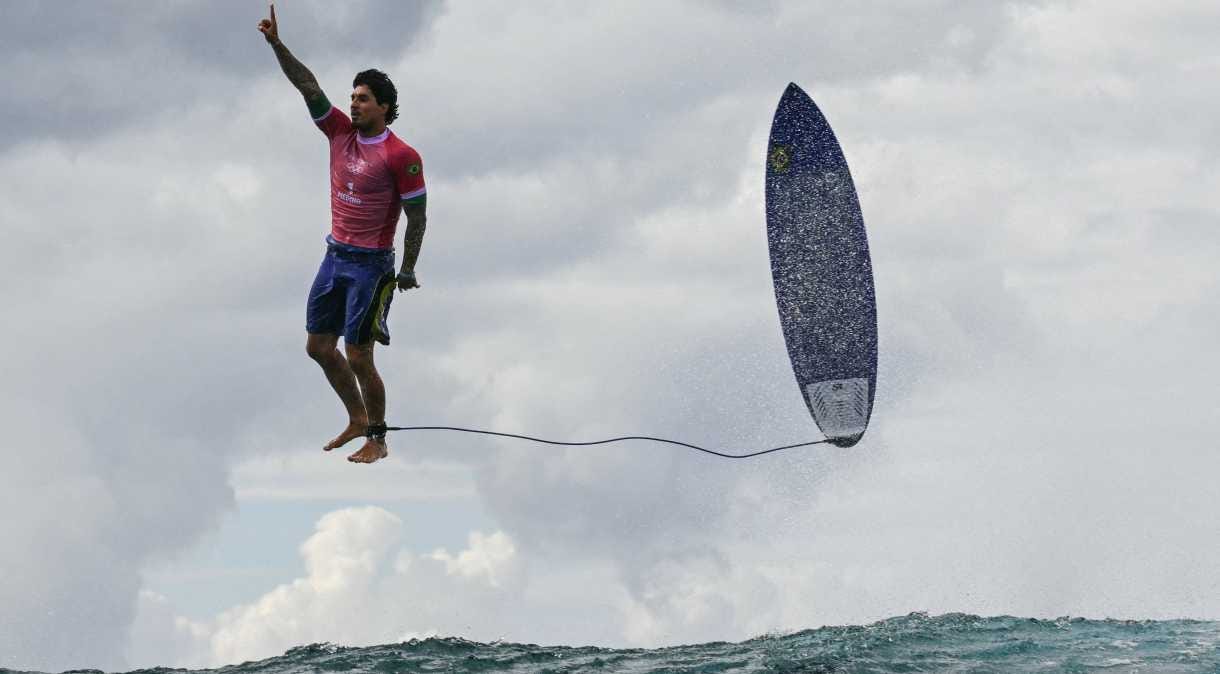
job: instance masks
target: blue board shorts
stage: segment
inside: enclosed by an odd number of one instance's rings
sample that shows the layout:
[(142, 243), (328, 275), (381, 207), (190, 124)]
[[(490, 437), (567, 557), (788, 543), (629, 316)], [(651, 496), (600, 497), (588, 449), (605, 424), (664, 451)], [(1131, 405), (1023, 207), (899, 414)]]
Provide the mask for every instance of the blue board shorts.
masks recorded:
[(387, 346), (391, 342), (386, 319), (397, 283), (394, 268), (394, 251), (359, 247), (341, 243), (327, 236), (327, 249), (309, 293), (306, 318), (307, 333), (342, 335), (346, 343), (354, 345), (364, 344), (373, 339)]

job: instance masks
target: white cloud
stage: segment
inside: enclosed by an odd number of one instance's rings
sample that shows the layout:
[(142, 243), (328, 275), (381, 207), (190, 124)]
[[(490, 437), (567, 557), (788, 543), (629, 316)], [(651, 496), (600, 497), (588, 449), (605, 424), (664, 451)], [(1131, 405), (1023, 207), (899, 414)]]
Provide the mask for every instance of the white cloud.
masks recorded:
[(232, 479), (237, 498), (241, 501), (273, 500), (278, 501), (373, 501), (382, 502), (405, 501), (458, 501), (472, 499), (476, 494), (468, 463), (457, 460), (447, 461), (421, 459), (414, 455), (413, 446), (427, 442), (424, 438), (408, 436), (404, 433), (390, 439), (390, 446), (394, 459), (373, 471), (338, 471), (356, 445), (326, 453), (317, 446), (252, 456), (234, 465)]
[[(209, 667), (279, 655), (294, 646), (326, 642), (348, 645), (373, 645), (421, 635), (454, 633), (455, 624), (429, 623), (439, 618), (426, 607), (450, 603), (468, 610), (480, 602), (505, 602), (506, 587), (516, 575), (517, 556), (513, 541), (503, 532), (471, 532), (469, 548), (452, 553), (441, 548), (426, 554), (414, 554), (405, 547), (403, 524), (399, 518), (381, 508), (371, 506), (330, 511), (317, 522), (316, 531), (300, 547), (307, 574), (276, 587), (249, 604), (234, 607), (203, 623), (172, 616), (164, 599), (148, 592), (142, 597), (137, 635), (141, 638), (131, 657), (138, 662), (177, 662), (196, 665), (203, 659)], [(485, 634), (488, 626), (479, 623), (477, 631)]]
[[(1211, 497), (1214, 344), (1220, 337), (1216, 271), (1220, 125), (1212, 114), (1215, 9), (1194, 4), (930, 3), (839, 7), (779, 3), (747, 12), (712, 4), (502, 7), (461, 4), (411, 13), (426, 35), (381, 58), (404, 94), (401, 133), (424, 152), (432, 196), (419, 293), (395, 300), (393, 347), (378, 353), (394, 421), (449, 423), (578, 440), (641, 431), (742, 450), (803, 439), (812, 428), (787, 371), (766, 274), (759, 170), (771, 107), (789, 79), (809, 88), (839, 133), (861, 192), (878, 279), (882, 369), (874, 429), (851, 454), (820, 449), (732, 464), (649, 444), (558, 450), (470, 436), (392, 435), (392, 461), (363, 470), (315, 449), (343, 424), (342, 411), (302, 349), (302, 300), (326, 229), (325, 147), (251, 26), (248, 46), (213, 49), (247, 9), (180, 7), (140, 18), (87, 15), (74, 51), (36, 31), (3, 37), (22, 47), (13, 92), (46, 81), (0, 139), (0, 206), (10, 347), (0, 354), (8, 457), (0, 487), (7, 513), (0, 535), (15, 571), (0, 577), (0, 647), (12, 668), (119, 667), (123, 631), (137, 619), (132, 650), (159, 664), (146, 617), (174, 613), (154, 594), (138, 595), (140, 567), (189, 546), (237, 499), (481, 499), (504, 532), (471, 539), (469, 550), (430, 556), (407, 550), (411, 532), (376, 511), (349, 511), (310, 541), (310, 573), (209, 624), (184, 622), (171, 629), (182, 662), (218, 662), (316, 641), (369, 642), (431, 632), (493, 638), (522, 623), (521, 641), (657, 644), (863, 620), (912, 610), (1218, 617), (1220, 608), (1185, 588), (1214, 587), (1215, 572), (1193, 561), (1216, 556)], [(322, 8), (283, 15), (297, 50), (337, 99), (368, 55), (361, 7), (324, 32)], [(418, 601), (370, 623), (335, 587)], [(189, 20), (208, 20), (207, 58), (171, 38)], [(167, 65), (162, 80), (131, 78), (126, 71), (155, 57)], [(66, 124), (64, 109), (91, 123)]]
[(397, 630), (366, 618), (379, 612), (370, 605), (383, 578), (388, 560), (399, 542), (401, 523), (395, 516), (379, 508), (344, 509), (328, 514), (317, 523), (317, 532), (301, 545), (301, 551), (308, 575), (274, 589), (250, 605), (231, 609), (219, 617), (210, 639), (213, 660), (218, 663), (231, 663), (279, 654), (296, 645), (331, 641), (347, 644), (366, 645), (390, 640)]
[(443, 563), (448, 575), (466, 579), (486, 582), (490, 587), (497, 588), (501, 587), (505, 581), (503, 575), (516, 557), (516, 550), (510, 538), (503, 532), (495, 532), (489, 536), (478, 532), (472, 532), (469, 537), (469, 548), (455, 556), (442, 549), (436, 550), (429, 558)]

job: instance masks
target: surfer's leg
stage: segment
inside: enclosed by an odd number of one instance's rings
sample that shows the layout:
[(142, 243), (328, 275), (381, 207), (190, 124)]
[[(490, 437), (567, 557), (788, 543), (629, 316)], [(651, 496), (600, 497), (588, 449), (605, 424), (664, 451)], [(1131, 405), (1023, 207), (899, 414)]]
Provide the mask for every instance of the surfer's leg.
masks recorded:
[(374, 364), (373, 355), (373, 342), (359, 345), (346, 344), (347, 362), (359, 383), (367, 416), (367, 422), (371, 424), (385, 423), (385, 391), (384, 384)]
[[(363, 344), (346, 344), (345, 348), (348, 362), (360, 386), (369, 425), (385, 424), (385, 391), (384, 384), (375, 367), (373, 356), (374, 342), (370, 341)], [(387, 456), (388, 450), (384, 438), (368, 438), (360, 450), (348, 457), (350, 461), (362, 463), (371, 463)]]
[[(349, 415), (349, 426), (323, 448), (327, 452), (365, 434), (368, 422), (368, 415), (355, 373), (347, 360), (337, 348), (338, 336), (329, 334), (308, 334), (306, 350), (309, 356), (321, 366), (329, 382), (341, 400)], [(382, 399), (382, 415), (384, 415), (384, 393)]]
[(306, 313), (306, 330), (308, 334), (306, 349), (309, 356), (321, 366), (329, 382), (349, 414), (349, 426), (323, 448), (328, 451), (364, 434), (367, 424), (367, 415), (355, 376), (346, 360), (337, 347), (339, 335), (344, 330), (345, 310), (350, 284), (341, 272), (342, 262), (329, 248), (320, 265), (308, 297)]

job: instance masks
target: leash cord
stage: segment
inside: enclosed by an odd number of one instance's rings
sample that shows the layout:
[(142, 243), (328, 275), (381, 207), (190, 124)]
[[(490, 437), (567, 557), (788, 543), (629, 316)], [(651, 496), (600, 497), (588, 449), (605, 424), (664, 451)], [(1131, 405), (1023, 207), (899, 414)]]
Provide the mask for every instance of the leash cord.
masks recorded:
[(679, 441), (649, 436), (626, 436), (586, 442), (568, 442), (551, 440), (516, 434), (485, 430), (446, 426), (386, 426), (383, 431), (452, 431), (518, 439), (544, 444), (566, 446), (588, 446), (627, 441), (646, 441), (676, 445), (724, 458), (735, 459), (749, 458), (784, 450), (826, 443), (831, 441), (826, 439), (782, 446), (741, 454), (726, 453)]

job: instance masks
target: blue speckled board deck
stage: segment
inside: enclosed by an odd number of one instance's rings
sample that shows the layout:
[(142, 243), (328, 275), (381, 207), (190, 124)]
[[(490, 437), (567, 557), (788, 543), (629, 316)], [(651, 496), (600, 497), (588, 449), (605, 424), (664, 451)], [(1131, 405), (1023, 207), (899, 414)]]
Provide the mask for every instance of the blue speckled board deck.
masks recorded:
[(794, 83), (787, 86), (774, 115), (769, 142), (766, 175), (766, 213), (772, 275), (782, 329), (796, 378), (812, 416), (822, 432), (838, 446), (849, 447), (858, 442), (868, 425), (875, 393), (877, 360), (877, 324), (873, 275), (864, 223), (856, 191), (842, 151), (826, 119), (810, 97)]

